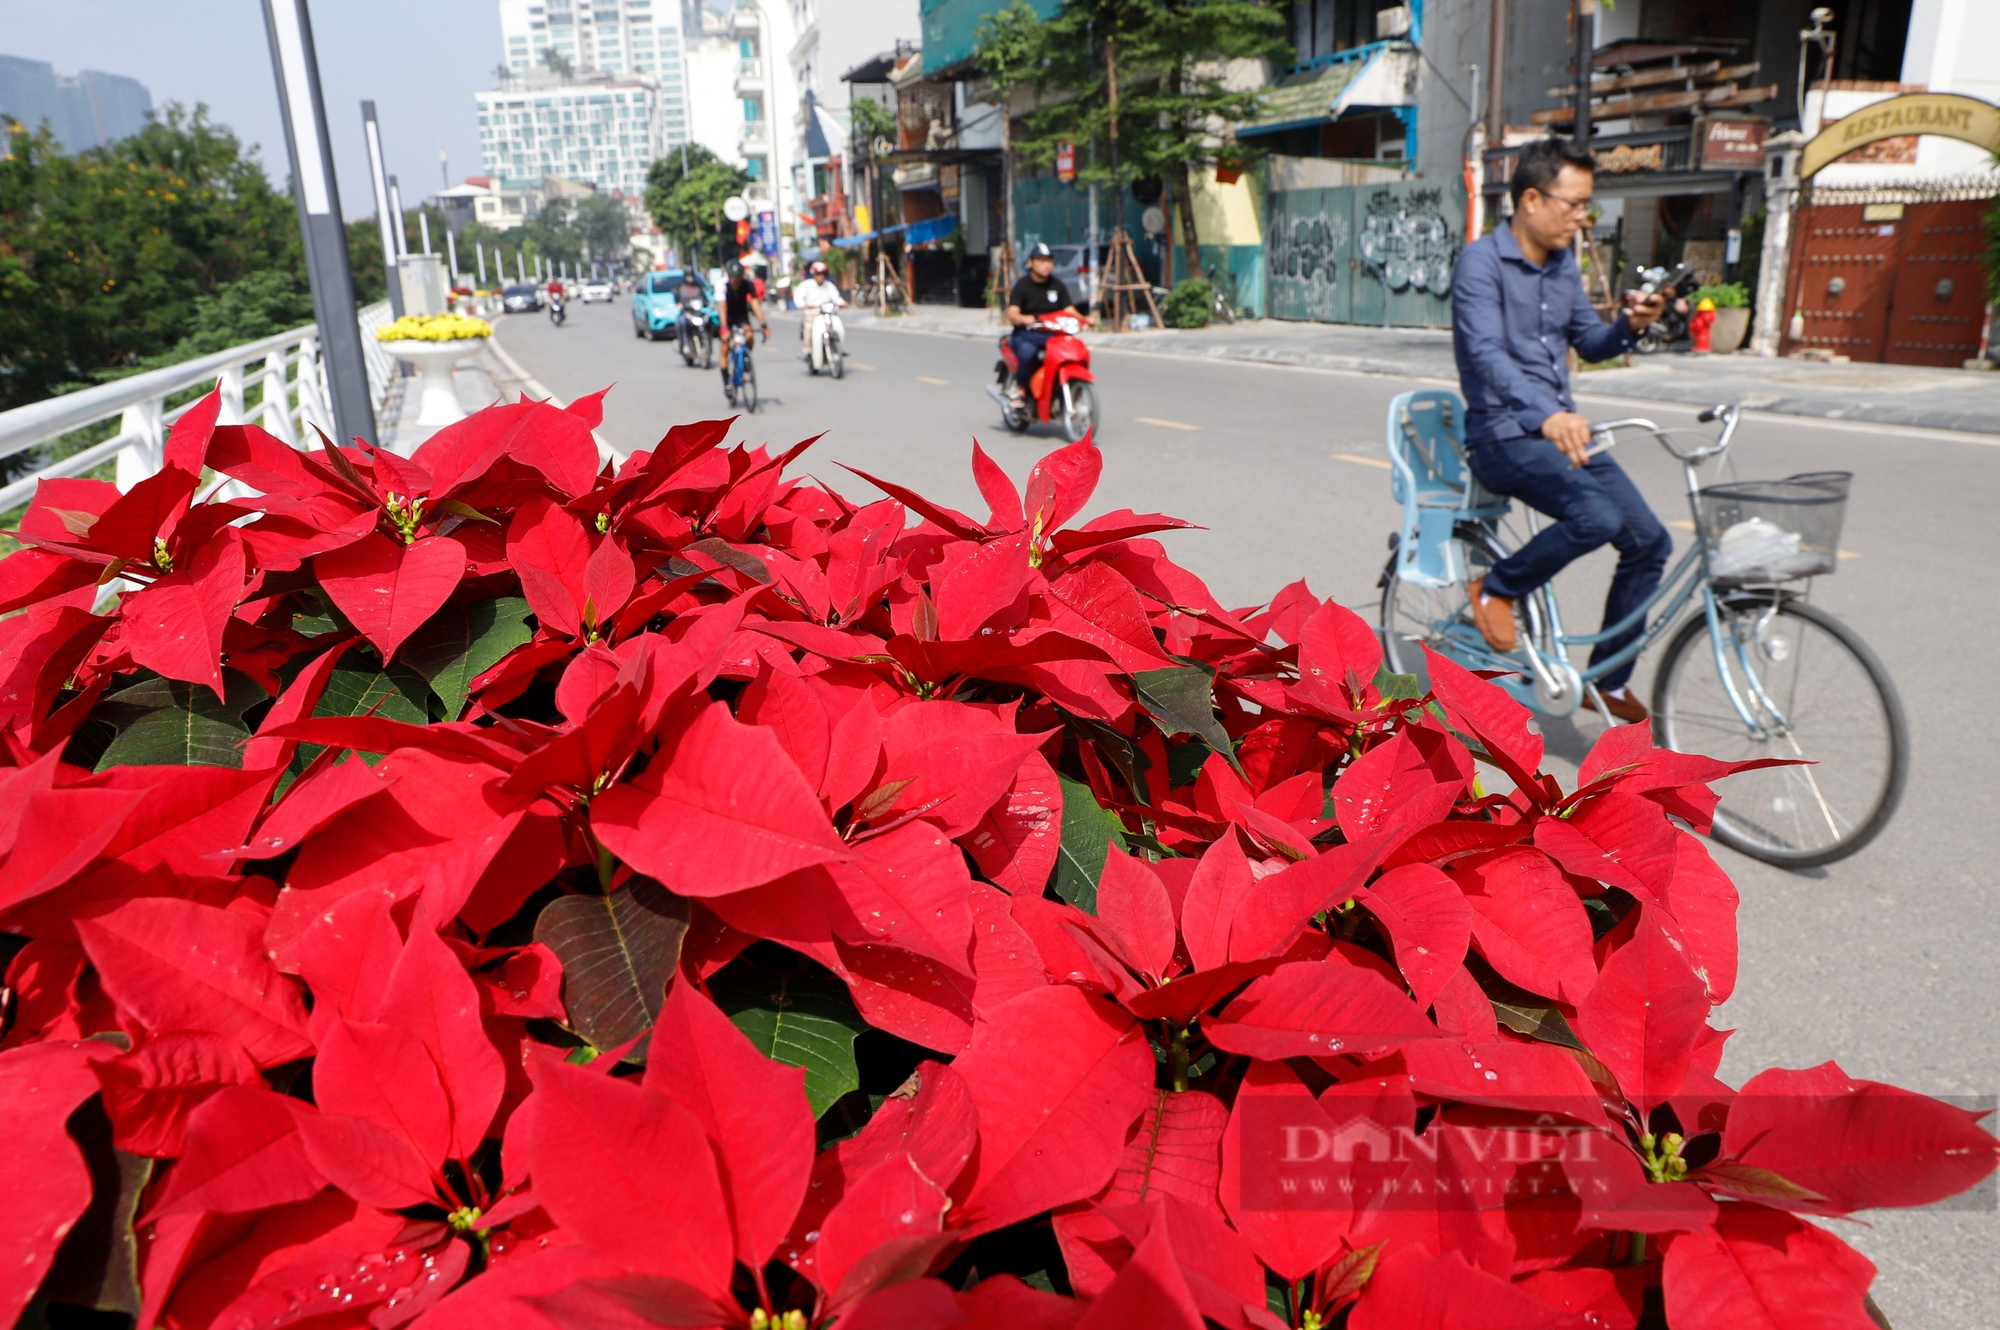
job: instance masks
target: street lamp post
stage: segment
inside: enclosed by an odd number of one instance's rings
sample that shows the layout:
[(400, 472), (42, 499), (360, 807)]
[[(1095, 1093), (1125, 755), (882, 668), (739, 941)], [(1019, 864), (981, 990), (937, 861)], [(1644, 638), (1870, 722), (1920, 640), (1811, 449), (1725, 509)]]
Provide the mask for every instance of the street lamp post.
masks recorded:
[(396, 218), (392, 217), (389, 191), (374, 101), (361, 102), (365, 136), (369, 155), (372, 182), (383, 252), (385, 278), (393, 317), (401, 318), (405, 311), (396, 263), (397, 251), (395, 236)]
[(323, 355), (336, 438), (375, 441), (377, 434), (347, 248), (318, 73), (307, 0), (264, 0), (264, 9), (320, 344)]

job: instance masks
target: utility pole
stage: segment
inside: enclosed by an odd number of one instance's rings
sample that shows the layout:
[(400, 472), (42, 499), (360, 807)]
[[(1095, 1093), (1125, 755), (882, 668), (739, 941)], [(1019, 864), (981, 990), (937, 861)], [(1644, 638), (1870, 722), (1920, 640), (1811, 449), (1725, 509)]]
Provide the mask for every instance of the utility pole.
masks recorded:
[(393, 317), (401, 318), (405, 312), (397, 267), (396, 218), (392, 217), (390, 198), (375, 104), (371, 99), (361, 103), (377, 215), (383, 248), (385, 279)]
[(359, 328), (357, 308), (318, 71), (307, 0), (264, 0), (264, 11), (319, 336), (325, 368), (335, 437), (376, 442), (377, 432)]
[(1591, 114), (1592, 70), (1594, 51), (1594, 19), (1597, 0), (1573, 0), (1573, 19), (1575, 31), (1575, 61), (1577, 73), (1576, 96), (1574, 116), (1574, 138), (1578, 145), (1588, 149), (1592, 137)]
[(1504, 79), (1506, 48), (1507, 0), (1492, 0), (1492, 13), (1487, 88), (1488, 98), (1487, 121), (1487, 145), (1495, 148), (1504, 146), (1505, 132)]
[(451, 185), (449, 170), (447, 149), (440, 147), (439, 152), (439, 158), (443, 187), (449, 189)]

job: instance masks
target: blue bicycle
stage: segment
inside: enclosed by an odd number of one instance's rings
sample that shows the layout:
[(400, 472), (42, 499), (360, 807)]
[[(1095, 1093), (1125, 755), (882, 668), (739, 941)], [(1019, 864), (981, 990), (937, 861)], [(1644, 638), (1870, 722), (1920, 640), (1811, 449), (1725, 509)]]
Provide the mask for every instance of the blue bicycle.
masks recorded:
[(752, 334), (747, 326), (738, 326), (731, 329), (729, 336), (729, 348), (723, 371), (725, 396), (729, 404), (747, 413), (755, 413), (758, 400), (754, 365), (751, 355)]
[[(1876, 655), (1850, 627), (1809, 601), (1811, 578), (1834, 572), (1850, 472), (1821, 472), (1762, 482), (1701, 482), (1697, 468), (1712, 460), (1720, 471), (1741, 417), (1739, 407), (1713, 407), (1698, 418), (1718, 431), (1663, 428), (1639, 417), (1596, 424), (1591, 454), (1616, 446), (1620, 432), (1650, 434), (1683, 465), (1696, 539), (1651, 597), (1623, 621), (1591, 635), (1566, 632), (1552, 584), (1518, 601), (1518, 649), (1503, 655), (1489, 647), (1471, 619), (1466, 587), (1540, 528), (1538, 514), (1526, 510), (1519, 527), (1509, 500), (1483, 490), (1464, 461), (1462, 400), (1448, 390), (1404, 393), (1390, 404), (1387, 425), (1393, 496), (1405, 509), (1382, 577), (1381, 628), (1389, 667), (1404, 673), (1421, 672), (1421, 643), (1469, 668), (1512, 672), (1496, 682), (1545, 716), (1568, 716), (1592, 693), (1599, 715), (1609, 714), (1596, 682), (1665, 636), (1651, 700), (1655, 741), (1665, 748), (1728, 759), (1787, 758), (1809, 762), (1742, 773), (1724, 783), (1713, 838), (1767, 863), (1800, 869), (1851, 855), (1880, 833), (1898, 805), (1907, 777), (1910, 739), (1899, 694)], [(1568, 653), (1618, 635), (1650, 616), (1646, 630), (1613, 657), (1579, 671)]]

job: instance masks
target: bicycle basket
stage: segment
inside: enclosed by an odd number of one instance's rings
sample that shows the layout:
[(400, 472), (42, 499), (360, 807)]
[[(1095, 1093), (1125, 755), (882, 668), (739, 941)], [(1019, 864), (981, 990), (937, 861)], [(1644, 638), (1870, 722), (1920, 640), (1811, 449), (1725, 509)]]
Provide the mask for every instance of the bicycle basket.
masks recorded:
[(1698, 508), (1712, 576), (1718, 584), (1772, 583), (1829, 574), (1836, 570), (1839, 539), (1852, 475), (1851, 471), (1805, 473), (1778, 480), (1734, 482), (1705, 487), (1699, 491)]

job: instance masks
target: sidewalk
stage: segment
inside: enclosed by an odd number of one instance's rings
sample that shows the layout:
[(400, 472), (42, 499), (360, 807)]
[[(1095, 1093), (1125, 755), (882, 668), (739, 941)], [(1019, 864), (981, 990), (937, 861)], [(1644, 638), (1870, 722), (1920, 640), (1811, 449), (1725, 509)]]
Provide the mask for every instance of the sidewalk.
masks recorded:
[[(1740, 355), (1695, 358), (1681, 352), (1634, 358), (1633, 366), (1590, 370), (1576, 377), (1580, 393), (1703, 406), (1732, 402), (1757, 411), (1907, 427), (2000, 434), (2000, 374), (1871, 364), (1837, 365)], [(1121, 334), (1093, 333), (1087, 336), (1094, 347), (1131, 353), (1242, 361), (1377, 374), (1455, 384), (1458, 379), (1448, 331), (1259, 320), (1189, 331), (1151, 330)], [(1001, 326), (987, 310), (919, 305), (912, 314), (884, 319), (859, 309), (849, 316), (865, 327), (998, 339)]]

